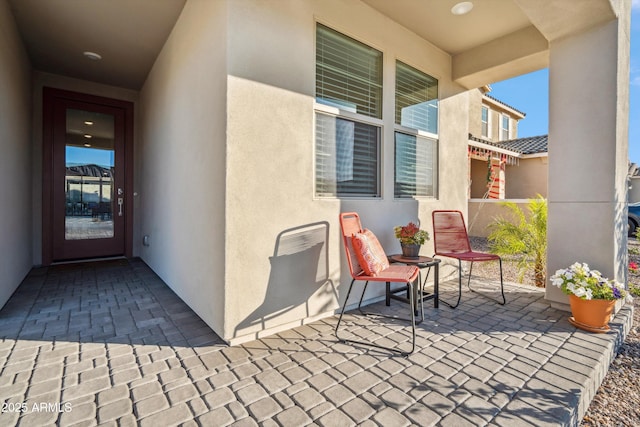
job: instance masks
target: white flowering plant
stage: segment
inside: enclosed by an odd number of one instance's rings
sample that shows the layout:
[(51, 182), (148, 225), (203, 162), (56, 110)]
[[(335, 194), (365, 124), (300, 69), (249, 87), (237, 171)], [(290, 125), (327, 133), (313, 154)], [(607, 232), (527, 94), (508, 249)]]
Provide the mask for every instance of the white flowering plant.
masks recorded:
[(576, 262), (568, 268), (557, 270), (551, 278), (552, 285), (559, 287), (566, 295), (574, 295), (584, 300), (600, 299), (601, 300), (614, 300), (626, 298), (628, 301), (632, 301), (632, 297), (624, 288), (621, 284), (603, 277), (601, 273), (597, 270), (591, 270), (586, 263), (578, 263)]

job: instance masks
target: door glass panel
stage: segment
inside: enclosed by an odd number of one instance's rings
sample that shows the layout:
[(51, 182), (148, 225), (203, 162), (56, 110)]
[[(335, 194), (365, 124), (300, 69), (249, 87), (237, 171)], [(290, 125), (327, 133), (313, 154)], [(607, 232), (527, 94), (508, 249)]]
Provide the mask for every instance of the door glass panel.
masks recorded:
[(115, 212), (114, 175), (115, 158), (114, 143), (114, 117), (111, 115), (67, 108), (66, 114), (65, 181), (66, 208), (65, 219), (65, 240), (74, 240), (112, 238), (114, 234), (113, 216)]

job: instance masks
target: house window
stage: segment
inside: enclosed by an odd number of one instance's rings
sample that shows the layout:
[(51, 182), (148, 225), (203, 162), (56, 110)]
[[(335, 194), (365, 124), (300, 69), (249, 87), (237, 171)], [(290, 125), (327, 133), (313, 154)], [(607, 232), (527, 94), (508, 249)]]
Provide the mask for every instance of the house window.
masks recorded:
[(380, 174), (379, 161), (380, 131), (379, 127), (322, 113), (316, 112), (316, 195), (325, 197), (352, 196), (379, 197), (379, 178)]
[(395, 169), (394, 194), (396, 198), (425, 197), (436, 197), (437, 190), (438, 110), (438, 80), (397, 60), (396, 69), (395, 122), (397, 126), (395, 134)]
[(364, 44), (322, 25), (318, 23), (316, 38), (316, 102), (337, 107), (344, 110), (376, 118), (382, 118), (382, 53)]
[(362, 43), (318, 23), (316, 35), (316, 72), (315, 177), (316, 195), (322, 197), (380, 197), (380, 146), (382, 118), (382, 53)]
[(399, 61), (396, 64), (396, 92), (395, 123), (413, 129), (425, 131), (436, 135), (438, 131), (438, 81), (434, 78), (411, 67)]
[(489, 111), (488, 107), (482, 106), (481, 119), (481, 136), (486, 137), (484, 138), (489, 138)]
[(501, 141), (505, 141), (510, 139), (510, 123), (509, 116), (505, 115), (502, 115), (501, 134)]
[(438, 144), (436, 139), (421, 137), (400, 132), (395, 132), (395, 178), (394, 193), (396, 198), (410, 198), (415, 196), (432, 197), (436, 197), (437, 183), (437, 152)]

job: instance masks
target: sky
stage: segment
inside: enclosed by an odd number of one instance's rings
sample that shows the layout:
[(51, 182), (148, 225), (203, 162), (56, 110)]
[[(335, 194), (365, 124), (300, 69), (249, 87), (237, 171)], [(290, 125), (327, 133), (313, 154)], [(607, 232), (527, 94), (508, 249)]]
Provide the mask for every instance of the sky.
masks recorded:
[[(526, 117), (518, 123), (518, 137), (524, 137), (548, 134), (548, 70), (545, 69), (504, 81), (491, 84), (492, 91), (490, 95), (518, 110), (526, 113)], [(630, 56), (630, 82), (629, 135), (629, 161), (640, 165), (640, 0), (632, 0)]]
[(113, 151), (111, 150), (105, 150), (71, 146), (66, 146), (66, 165), (83, 164), (95, 164), (100, 166), (109, 167), (114, 166)]

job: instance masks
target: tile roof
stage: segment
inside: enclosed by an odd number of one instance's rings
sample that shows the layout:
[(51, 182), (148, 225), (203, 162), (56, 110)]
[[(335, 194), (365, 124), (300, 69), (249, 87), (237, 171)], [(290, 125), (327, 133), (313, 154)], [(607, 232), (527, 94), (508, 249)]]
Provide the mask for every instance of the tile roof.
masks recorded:
[(526, 116), (526, 113), (502, 101), (486, 93), (485, 92), (484, 96), (492, 100), (509, 108), (523, 115), (524, 116)]
[(531, 154), (544, 153), (548, 152), (548, 135), (540, 135), (542, 136), (527, 137), (504, 141), (499, 142), (497, 145), (522, 154)]
[(548, 135), (537, 136), (520, 138), (506, 141), (494, 142), (473, 136), (472, 134), (469, 134), (469, 139), (475, 141), (483, 143), (524, 155), (533, 154), (544, 153), (548, 152)]

